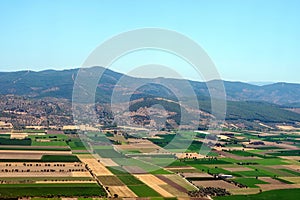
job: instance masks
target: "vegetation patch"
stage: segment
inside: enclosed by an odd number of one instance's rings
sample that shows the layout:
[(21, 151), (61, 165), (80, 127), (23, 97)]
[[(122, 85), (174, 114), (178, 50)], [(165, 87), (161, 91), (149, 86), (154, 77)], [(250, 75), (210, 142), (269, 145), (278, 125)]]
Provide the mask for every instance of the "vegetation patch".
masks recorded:
[(33, 143), (32, 142), (30, 138), (20, 139), (13, 139), (5, 138), (1, 137), (0, 140), (0, 145), (14, 145), (29, 146)]
[(128, 186), (131, 185), (143, 185), (144, 183), (139, 180), (132, 175), (120, 175), (118, 176), (117, 176), (122, 182)]
[(9, 198), (29, 197), (33, 196), (46, 197), (50, 198), (55, 197), (64, 196), (68, 197), (73, 196), (106, 196), (106, 193), (103, 188), (100, 187), (96, 184), (2, 184), (4, 185), (0, 185), (0, 199)]
[(246, 185), (248, 187), (253, 188), (257, 188), (259, 187), (255, 185), (258, 184), (268, 184), (268, 183), (258, 179), (254, 178), (237, 178), (235, 179), (234, 180), (234, 181), (243, 185)]
[(144, 184), (145, 185), (138, 185), (128, 186), (137, 196), (142, 197), (160, 197), (161, 195), (159, 194), (154, 190), (148, 186)]

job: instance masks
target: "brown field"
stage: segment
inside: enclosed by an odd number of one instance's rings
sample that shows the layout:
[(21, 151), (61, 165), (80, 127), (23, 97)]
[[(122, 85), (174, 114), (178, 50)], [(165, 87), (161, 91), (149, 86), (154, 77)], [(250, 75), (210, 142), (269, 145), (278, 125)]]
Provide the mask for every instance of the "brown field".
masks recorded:
[(25, 158), (32, 160), (40, 160), (42, 158), (43, 154), (39, 154), (35, 153), (31, 154), (32, 153), (28, 153), (24, 151), (23, 153), (19, 153), (11, 152), (4, 153), (0, 152), (0, 159), (19, 159), (21, 160)]
[(147, 174), (143, 175), (135, 175), (135, 177), (136, 177), (142, 181), (143, 182), (147, 184), (147, 183), (159, 185), (162, 185), (167, 184), (165, 182), (153, 175)]
[(197, 189), (196, 187), (184, 179), (180, 176), (175, 174), (169, 174), (167, 175), (161, 175), (163, 176), (175, 183), (189, 191), (192, 191)]
[(23, 158), (30, 159), (39, 160), (44, 155), (70, 155), (73, 153), (70, 151), (35, 151), (25, 150), (27, 151), (21, 150), (0, 150), (0, 159), (25, 159)]
[(130, 144), (118, 146), (119, 149), (124, 151), (129, 150), (137, 150), (143, 153), (146, 153), (157, 152), (157, 148), (158, 149), (163, 152), (164, 150), (160, 147), (147, 140), (139, 139), (128, 139), (129, 143)]
[(259, 177), (259, 180), (261, 180), (271, 184), (285, 184), (277, 180), (270, 177)]
[(228, 152), (227, 152), (221, 151), (223, 152), (219, 152), (219, 154), (227, 158), (231, 158), (237, 160), (249, 160), (262, 159), (258, 157), (253, 156), (255, 157), (248, 157), (235, 155)]
[(160, 185), (160, 187), (164, 189), (164, 190), (177, 197), (188, 197), (188, 194), (179, 190), (176, 188), (172, 187), (172, 185)]
[[(166, 183), (174, 188), (180, 192), (185, 193), (189, 191), (185, 188), (181, 186), (174, 182), (162, 175), (157, 175), (158, 179), (159, 178)], [(172, 194), (174, 194), (173, 192)]]
[(299, 148), (295, 146), (288, 144), (283, 143), (277, 144), (276, 142), (272, 142), (264, 141), (265, 145), (268, 146), (274, 146), (282, 148), (288, 150), (298, 150)]
[(109, 175), (113, 175), (103, 164), (98, 162), (95, 158), (86, 158), (83, 156), (78, 155), (79, 159), (84, 163), (88, 165), (88, 166), (93, 172), (96, 176), (102, 176)]
[[(300, 160), (300, 156), (279, 156), (280, 158), (288, 160)], [(300, 166), (297, 167), (300, 168)]]
[(239, 189), (239, 187), (238, 187), (233, 184), (231, 184), (221, 180), (212, 180), (208, 181), (193, 181), (193, 184), (197, 185), (195, 186), (204, 187), (218, 187), (223, 188), (227, 190), (234, 189)]
[(68, 184), (66, 183), (98, 183), (94, 180), (89, 180), (91, 181), (87, 180), (70, 180), (64, 181), (66, 180), (62, 181), (54, 181), (49, 180), (45, 181), (35, 181), (35, 183), (46, 183), (53, 184), (64, 183)]
[(300, 166), (298, 165), (276, 165), (274, 166), (270, 166), (271, 168), (278, 169), (289, 169), (295, 171), (295, 170), (298, 171), (300, 170)]
[(71, 176), (74, 177), (92, 177), (90, 173), (87, 171), (85, 172), (71, 172)]
[(117, 194), (118, 194), (119, 197), (137, 197), (135, 193), (134, 193), (126, 186), (109, 186), (109, 188), (108, 188), (110, 192), (112, 195)]
[(113, 159), (107, 158), (100, 158), (100, 162), (104, 164), (106, 166), (120, 166), (112, 160)]
[(153, 189), (164, 197), (175, 197), (160, 186), (164, 185), (168, 185), (167, 183), (158, 178), (153, 175), (148, 175), (148, 174), (146, 175), (135, 175), (137, 178)]
[(100, 182), (105, 186), (124, 186), (124, 183), (119, 180), (116, 176), (101, 176), (97, 177)]
[(209, 178), (214, 177), (212, 175), (205, 173), (182, 173), (183, 176), (187, 178), (197, 177), (198, 178)]
[(281, 189), (285, 189), (300, 188), (300, 184), (257, 184), (257, 186), (259, 186), (263, 191), (274, 190)]
[(244, 195), (255, 194), (259, 193), (259, 188), (241, 188), (237, 189), (230, 189), (229, 192), (234, 195)]

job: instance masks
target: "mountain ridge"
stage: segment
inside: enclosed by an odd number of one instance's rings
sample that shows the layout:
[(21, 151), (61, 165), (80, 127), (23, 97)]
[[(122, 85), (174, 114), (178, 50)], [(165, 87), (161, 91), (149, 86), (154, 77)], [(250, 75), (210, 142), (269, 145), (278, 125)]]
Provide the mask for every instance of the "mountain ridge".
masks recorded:
[[(206, 83), (221, 81), (223, 82), (226, 92), (227, 100), (236, 101), (263, 101), (280, 105), (285, 105), (290, 106), (300, 104), (300, 84), (280, 82), (267, 85), (260, 86), (238, 81), (229, 81), (215, 80), (204, 82), (183, 79), (167, 78), (141, 78), (128, 76), (111, 70), (99, 67), (85, 68), (87, 70), (99, 69), (103, 71), (102, 86), (100, 82), (98, 88), (99, 92), (107, 93), (107, 92), (115, 87), (120, 79), (126, 76), (126, 82), (129, 86), (134, 85), (137, 83), (156, 82), (162, 85), (176, 85), (179, 87), (180, 93), (183, 97), (185, 89), (181, 88), (184, 82), (189, 83), (195, 90), (196, 95), (209, 97), (209, 95)], [(4, 95), (9, 94), (24, 95), (37, 98), (49, 96), (52, 97), (71, 99), (73, 86), (79, 67), (74, 69), (58, 70), (27, 71), (5, 72), (0, 72), (0, 86), (1, 84), (0, 94)], [(106, 95), (103, 99), (107, 99)], [(159, 88), (156, 93), (159, 93)]]

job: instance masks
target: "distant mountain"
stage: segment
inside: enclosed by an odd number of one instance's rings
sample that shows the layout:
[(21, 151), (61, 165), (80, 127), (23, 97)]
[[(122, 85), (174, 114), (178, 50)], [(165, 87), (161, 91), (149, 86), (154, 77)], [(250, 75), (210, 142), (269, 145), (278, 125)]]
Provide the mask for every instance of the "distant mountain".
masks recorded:
[[(72, 69), (70, 70), (61, 70), (63, 71), (47, 70), (38, 72), (30, 71), (6, 72), (0, 72), (0, 94), (6, 95), (7, 94), (24, 95), (37, 98), (46, 97), (53, 97), (71, 99), (73, 86), (78, 70), (79, 69)], [(189, 83), (193, 88), (196, 95), (200, 97), (209, 97), (209, 93), (205, 82), (188, 81), (179, 79), (163, 78), (158, 78), (150, 79), (131, 77), (109, 70), (104, 70), (104, 68), (94, 67), (87, 69), (92, 74), (94, 70), (100, 70), (104, 71), (103, 75), (98, 86), (98, 94), (97, 96), (99, 101), (109, 101), (110, 97), (114, 88), (122, 89), (124, 95), (129, 90), (145, 83), (147, 83), (147, 87), (140, 88), (136, 98), (146, 95), (159, 96), (170, 99), (174, 99), (174, 95), (167, 91), (165, 86), (176, 88), (177, 96), (186, 97), (191, 94), (187, 94), (188, 89), (186, 83)], [(224, 85), (226, 90), (227, 99), (233, 101), (263, 101), (277, 104), (291, 106), (300, 104), (300, 84), (282, 83), (276, 83), (268, 85), (260, 86), (250, 84), (241, 82), (234, 82), (224, 81)], [(123, 85), (117, 85), (121, 78)], [(153, 84), (149, 84), (149, 82), (153, 82)], [(214, 88), (213, 89), (218, 90), (218, 88)]]
[(253, 85), (262, 86), (267, 85), (274, 84), (274, 82), (248, 82), (248, 83)]
[[(132, 113), (122, 113), (120, 114), (134, 115), (137, 121), (145, 121), (152, 122), (144, 114), (145, 110), (140, 110), (139, 107), (150, 107), (156, 103), (162, 104), (166, 111), (170, 116), (170, 123), (179, 122), (181, 111), (198, 115), (200, 114), (203, 119), (211, 117), (210, 102), (210, 94), (206, 83), (187, 80), (167, 78), (152, 78), (152, 79), (132, 77), (99, 67), (92, 67), (84, 70), (86, 80), (97, 78), (97, 72), (101, 71), (103, 74), (97, 86), (96, 101), (103, 104), (109, 103), (112, 95), (116, 97), (115, 103), (120, 104), (129, 100), (133, 102), (130, 108)], [(300, 108), (300, 84), (282, 83), (276, 83), (268, 85), (259, 86), (241, 82), (234, 82), (224, 81), (227, 100), (227, 112), (226, 119), (229, 121), (235, 121), (244, 123), (257, 121), (265, 123), (293, 123), (300, 122), (300, 115), (297, 108)], [(0, 95), (6, 95), (12, 94), (31, 98), (40, 99), (47, 97), (60, 98), (71, 100), (74, 83), (79, 69), (63, 70), (62, 71), (48, 70), (38, 72), (30, 71), (6, 72), (0, 72)], [(218, 94), (219, 88), (214, 86), (222, 80), (215, 80), (208, 83), (211, 87), (210, 89)], [(192, 95), (195, 94), (199, 103), (199, 107), (202, 113), (194, 112), (195, 100)], [(180, 112), (179, 100), (187, 104)], [(160, 114), (160, 108), (155, 108), (153, 113)], [(186, 123), (193, 120), (187, 119)]]

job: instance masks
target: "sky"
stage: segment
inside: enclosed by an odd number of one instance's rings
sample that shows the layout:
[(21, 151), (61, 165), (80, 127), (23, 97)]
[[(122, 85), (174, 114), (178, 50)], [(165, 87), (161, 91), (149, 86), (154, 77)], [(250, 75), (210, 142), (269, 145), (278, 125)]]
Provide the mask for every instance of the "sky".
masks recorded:
[[(95, 48), (108, 39), (123, 32), (141, 28), (152, 27), (173, 30), (186, 36), (199, 44), (206, 52), (213, 61), (222, 79), (234, 81), (255, 82), (289, 82), (300, 83), (300, 1), (283, 0), (279, 1), (275, 0), (189, 0), (185, 1), (177, 0), (85, 0), (1, 0), (0, 5), (0, 71), (34, 70), (38, 71), (46, 69), (64, 69), (80, 67)], [(121, 58), (114, 65), (120, 72), (126, 72), (126, 66), (157, 64), (172, 65), (175, 71), (187, 78), (196, 79), (194, 72), (182, 66), (187, 64), (169, 55), (147, 51), (142, 53), (132, 54), (127, 58)]]

